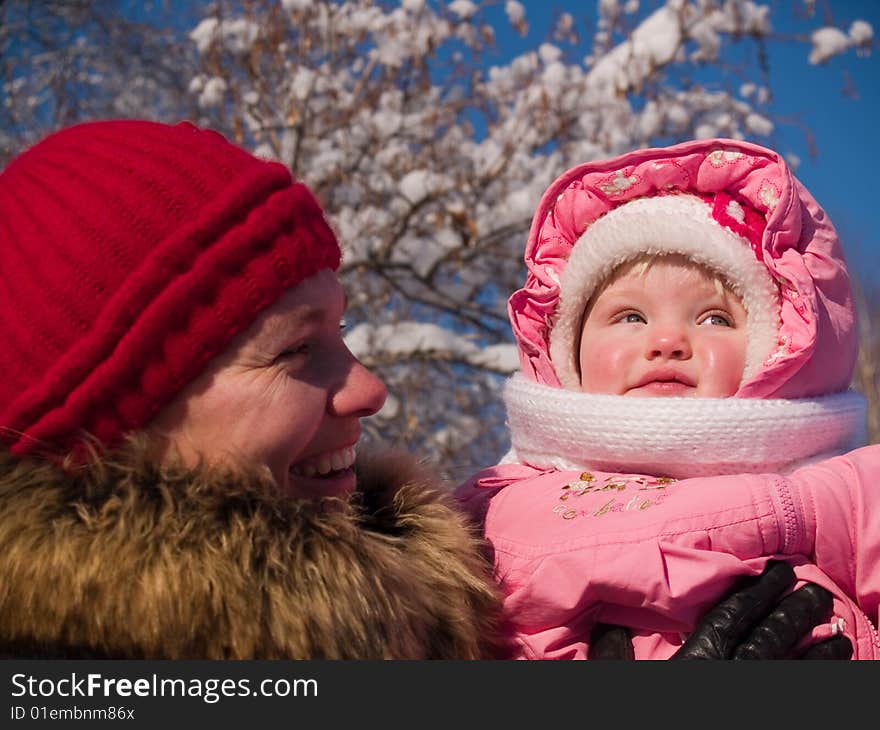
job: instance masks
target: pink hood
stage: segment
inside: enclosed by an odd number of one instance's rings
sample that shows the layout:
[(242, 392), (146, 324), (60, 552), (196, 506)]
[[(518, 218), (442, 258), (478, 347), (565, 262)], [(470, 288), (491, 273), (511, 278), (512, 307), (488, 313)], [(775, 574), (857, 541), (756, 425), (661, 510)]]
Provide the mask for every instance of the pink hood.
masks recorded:
[(561, 387), (549, 353), (549, 334), (559, 301), (559, 282), (573, 244), (598, 217), (624, 202), (674, 190), (698, 194), (725, 192), (748, 203), (767, 218), (760, 255), (780, 289), (781, 319), (778, 348), (751, 379), (742, 384), (736, 396), (758, 398), (802, 398), (839, 392), (849, 388), (859, 346), (849, 276), (837, 234), (827, 215), (774, 151), (749, 143), (725, 139), (689, 142), (665, 148), (638, 150), (613, 159), (582, 164), (565, 172), (545, 191), (532, 222), (524, 258), (529, 272), (525, 286), (509, 298), (509, 313), (525, 376), (542, 384)]

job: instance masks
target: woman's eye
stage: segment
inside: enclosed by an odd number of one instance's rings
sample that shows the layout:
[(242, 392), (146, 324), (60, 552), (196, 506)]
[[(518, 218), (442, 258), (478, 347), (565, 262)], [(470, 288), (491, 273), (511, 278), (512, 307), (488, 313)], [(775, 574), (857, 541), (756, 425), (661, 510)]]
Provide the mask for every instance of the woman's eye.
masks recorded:
[(702, 323), (716, 326), (731, 327), (733, 326), (731, 320), (727, 316), (715, 313), (713, 313), (705, 317)]
[(301, 356), (308, 355), (311, 349), (311, 344), (303, 344), (296, 347), (290, 348), (279, 353), (276, 359), (277, 362), (289, 360)]

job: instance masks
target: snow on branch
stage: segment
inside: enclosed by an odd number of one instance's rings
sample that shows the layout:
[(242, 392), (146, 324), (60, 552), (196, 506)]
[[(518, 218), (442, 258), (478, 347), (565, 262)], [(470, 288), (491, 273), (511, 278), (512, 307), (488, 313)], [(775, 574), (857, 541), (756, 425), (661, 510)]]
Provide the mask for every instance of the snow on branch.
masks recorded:
[(859, 20), (852, 23), (848, 34), (835, 27), (824, 27), (817, 30), (811, 35), (812, 47), (808, 60), (812, 64), (820, 64), (835, 56), (839, 55), (854, 47), (868, 50), (873, 39), (873, 27), (865, 21)]
[(345, 337), (346, 344), (355, 356), (367, 364), (374, 363), (404, 362), (415, 359), (433, 359), (458, 363), (501, 374), (510, 374), (519, 368), (519, 361), (516, 347), (511, 344), (502, 344), (479, 347), (465, 335), (431, 323), (407, 321), (375, 326), (367, 323), (357, 325)]

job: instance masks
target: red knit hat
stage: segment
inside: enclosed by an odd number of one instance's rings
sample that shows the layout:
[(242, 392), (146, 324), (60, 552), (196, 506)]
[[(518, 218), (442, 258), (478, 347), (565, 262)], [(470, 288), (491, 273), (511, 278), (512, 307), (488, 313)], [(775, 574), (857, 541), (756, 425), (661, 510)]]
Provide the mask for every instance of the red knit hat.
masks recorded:
[(322, 269), (339, 267), (339, 246), (312, 194), (281, 164), (260, 160), (214, 132), (185, 123), (173, 126), (143, 121), (108, 121), (83, 124), (53, 134), (15, 158), (0, 175), (0, 433), (17, 455), (34, 451), (68, 452), (88, 433), (109, 446), (127, 432), (142, 428), (240, 332), (289, 288)]

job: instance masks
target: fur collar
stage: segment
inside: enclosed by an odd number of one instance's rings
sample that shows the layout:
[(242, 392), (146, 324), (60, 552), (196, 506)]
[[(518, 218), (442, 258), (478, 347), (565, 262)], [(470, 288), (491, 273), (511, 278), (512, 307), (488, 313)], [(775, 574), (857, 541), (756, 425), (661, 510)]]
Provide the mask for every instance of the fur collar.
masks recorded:
[(48, 463), (0, 454), (0, 654), (8, 657), (221, 659), (318, 658), (481, 658), (500, 655), (500, 605), (480, 541), (445, 494), (409, 456), (397, 454), (359, 465), (359, 499), (330, 508), (279, 498), (265, 479), (213, 469), (160, 469), (148, 459), (146, 447), (134, 439), (112, 458), (95, 459), (86, 467), (66, 471)]

